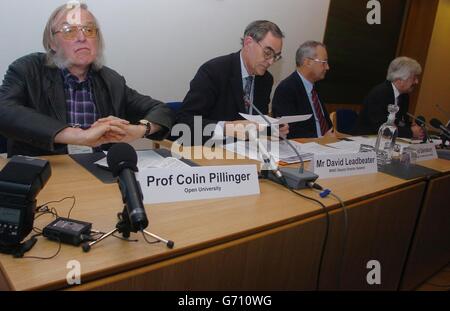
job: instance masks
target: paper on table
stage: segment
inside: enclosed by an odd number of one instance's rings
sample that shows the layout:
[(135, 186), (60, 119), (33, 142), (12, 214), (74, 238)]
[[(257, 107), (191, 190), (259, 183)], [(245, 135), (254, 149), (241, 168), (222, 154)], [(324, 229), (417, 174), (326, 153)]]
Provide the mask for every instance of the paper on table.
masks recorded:
[[(346, 150), (350, 152), (359, 152), (361, 144), (373, 146), (374, 147), (376, 143), (376, 137), (368, 137), (370, 138), (364, 137), (356, 136), (354, 137), (350, 137), (346, 138), (349, 139), (344, 141), (344, 140), (334, 143), (327, 144), (327, 147), (328, 146), (343, 150)], [(403, 142), (399, 139), (397, 139), (396, 142), (402, 149), (409, 146), (410, 144)]]
[(339, 150), (347, 152), (354, 153), (359, 152), (361, 144), (359, 142), (351, 141), (338, 141), (340, 142), (331, 143), (326, 145), (328, 146), (339, 149)]
[(190, 167), (189, 165), (178, 159), (171, 157), (166, 157), (161, 160), (159, 159), (155, 159), (147, 161), (146, 162), (144, 167), (141, 162), (138, 165), (139, 168), (177, 168)]
[[(143, 151), (137, 151), (138, 161), (137, 166), (139, 170), (146, 168), (153, 167), (164, 168), (173, 167), (177, 168), (184, 167), (190, 167), (187, 164), (175, 158), (171, 157), (164, 158), (156, 152), (152, 150), (147, 150)], [(94, 163), (97, 165), (103, 167), (108, 168), (107, 159), (106, 157)]]
[(354, 136), (352, 137), (348, 137), (348, 139), (353, 140), (351, 141), (358, 142), (359, 144), (372, 145), (370, 146), (375, 146), (376, 141), (377, 137), (368, 137), (358, 136)]
[(311, 153), (315, 155), (330, 154), (339, 154), (343, 153), (343, 151), (338, 149), (327, 146), (321, 145), (317, 143), (313, 142), (309, 142), (311, 143), (307, 143), (301, 144), (302, 151)]
[[(300, 160), (295, 152), (288, 146), (286, 142), (281, 141), (271, 142), (265, 147), (271, 154), (274, 160), (277, 162), (281, 161), (287, 163), (295, 163), (300, 162)], [(238, 142), (225, 145), (224, 148), (230, 151), (249, 158), (255, 160), (263, 161), (261, 155), (258, 151), (257, 145), (248, 141), (238, 141)], [(291, 141), (297, 150), (304, 161), (309, 161), (312, 157), (311, 153), (300, 150), (302, 144), (292, 141)], [(277, 152), (270, 152), (274, 145), (278, 148)]]
[[(310, 114), (308, 115), (304, 115), (286, 116), (279, 118), (274, 118), (267, 116), (265, 116), (270, 123), (273, 124), (286, 124), (296, 122), (304, 121), (309, 119), (312, 115)], [(241, 113), (240, 114), (241, 116), (247, 120), (263, 125), (267, 125), (267, 123), (261, 116), (257, 115), (252, 115)]]

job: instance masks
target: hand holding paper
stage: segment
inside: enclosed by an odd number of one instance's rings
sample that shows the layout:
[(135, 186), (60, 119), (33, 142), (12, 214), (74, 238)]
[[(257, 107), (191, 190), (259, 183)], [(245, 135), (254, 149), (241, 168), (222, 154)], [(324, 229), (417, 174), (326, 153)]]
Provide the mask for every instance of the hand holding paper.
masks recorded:
[[(266, 117), (268, 121), (272, 124), (287, 124), (295, 122), (299, 122), (307, 120), (313, 116), (310, 114), (308, 115), (304, 115), (286, 116), (279, 118), (274, 118), (267, 116)], [(261, 116), (257, 115), (252, 115), (241, 113), (240, 114), (241, 116), (247, 120), (263, 125), (268, 126), (267, 123)]]

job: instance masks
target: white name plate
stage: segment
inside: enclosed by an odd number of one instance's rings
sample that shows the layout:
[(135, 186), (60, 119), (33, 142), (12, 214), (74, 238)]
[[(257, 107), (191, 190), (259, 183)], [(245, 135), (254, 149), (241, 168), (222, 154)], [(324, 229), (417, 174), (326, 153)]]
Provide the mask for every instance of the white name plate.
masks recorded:
[(377, 158), (375, 152), (365, 152), (361, 153), (341, 154), (330, 154), (314, 155), (313, 160), (313, 171), (321, 178), (327, 178), (358, 175), (374, 173), (378, 172), (377, 165)]
[(426, 144), (412, 144), (407, 147), (410, 149), (414, 149), (417, 153), (417, 162), (422, 161), (436, 159), (438, 158), (436, 149), (434, 144), (432, 143), (428, 143)]
[(197, 167), (175, 168), (148, 168), (138, 172), (136, 176), (141, 186), (145, 204), (207, 199), (242, 196), (259, 194), (260, 190), (256, 165), (238, 165), (234, 166), (213, 166)]

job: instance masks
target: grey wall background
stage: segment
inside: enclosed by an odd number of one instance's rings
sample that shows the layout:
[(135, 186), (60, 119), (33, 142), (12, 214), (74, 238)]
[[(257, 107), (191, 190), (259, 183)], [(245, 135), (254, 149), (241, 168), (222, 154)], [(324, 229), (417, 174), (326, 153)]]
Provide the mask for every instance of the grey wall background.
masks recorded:
[[(87, 0), (86, 3), (99, 20), (105, 37), (106, 47), (106, 64), (125, 76), (129, 85), (139, 91), (164, 101), (182, 100), (188, 89), (190, 81), (201, 64), (214, 57), (234, 52), (240, 49), (240, 39), (247, 24), (256, 19), (267, 19), (277, 23), (286, 35), (283, 50), (283, 59), (270, 68), (276, 83), (290, 74), (295, 68), (295, 51), (300, 43), (308, 39), (323, 40), (330, 0), (143, 0)], [(25, 54), (43, 50), (41, 42), (43, 29), (47, 20), (53, 9), (65, 2), (56, 0), (16, 0), (12, 1), (0, 0), (1, 43), (0, 48), (0, 75), (2, 79), (10, 63)]]

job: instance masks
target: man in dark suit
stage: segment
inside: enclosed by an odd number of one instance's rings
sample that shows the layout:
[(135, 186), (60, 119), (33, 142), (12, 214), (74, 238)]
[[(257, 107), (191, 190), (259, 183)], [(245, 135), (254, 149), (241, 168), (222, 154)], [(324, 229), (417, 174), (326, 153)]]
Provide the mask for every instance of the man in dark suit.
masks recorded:
[(398, 126), (398, 136), (408, 138), (423, 139), (424, 133), (421, 127), (414, 123), (411, 123), (407, 115), (409, 102), (409, 95), (418, 83), (418, 77), (422, 71), (420, 64), (416, 61), (410, 58), (404, 57), (398, 57), (392, 61), (388, 69), (387, 80), (373, 88), (369, 93), (365, 99), (363, 108), (360, 113), (354, 131), (355, 135), (364, 135), (377, 134), (380, 126), (387, 121), (388, 111), (388, 105), (399, 105), (399, 110), (396, 114), (395, 124)]
[(116, 72), (102, 64), (103, 39), (97, 21), (85, 4), (77, 5), (66, 4), (57, 8), (50, 17), (45, 28), (43, 42), (47, 53), (37, 53), (28, 55), (17, 60), (9, 67), (0, 90), (0, 133), (8, 138), (8, 156), (19, 154), (36, 156), (37, 155), (92, 152), (92, 147), (114, 142), (130, 142), (142, 137), (162, 139), (168, 134), (173, 121), (173, 117), (169, 108), (162, 103), (147, 96), (141, 95), (127, 86), (124, 78)]
[(332, 124), (329, 115), (325, 106), (320, 99), (314, 87), (315, 83), (325, 78), (326, 73), (329, 69), (327, 51), (325, 45), (319, 42), (313, 41), (308, 41), (300, 45), (296, 53), (296, 60), (297, 70), (279, 84), (276, 89), (272, 103), (272, 112), (274, 117), (279, 117), (291, 115), (300, 115), (313, 114), (311, 118), (305, 121), (290, 124), (288, 138), (301, 138), (320, 137), (326, 135), (333, 135)]
[[(241, 51), (212, 59), (201, 66), (190, 84), (190, 89), (184, 99), (182, 106), (177, 115), (177, 122), (172, 131), (172, 135), (176, 137), (183, 133), (179, 142), (185, 145), (194, 145), (203, 144), (212, 138), (220, 140), (227, 136), (236, 136), (236, 126), (249, 124), (238, 113), (256, 114), (251, 104), (252, 102), (263, 114), (267, 114), (273, 80), (272, 76), (267, 70), (270, 66), (281, 58), (282, 42), (283, 34), (277, 25), (269, 21), (256, 21), (248, 25), (244, 33)], [(281, 134), (287, 133), (289, 127), (285, 126), (279, 130)], [(185, 124), (189, 127), (190, 136), (184, 132)]]

